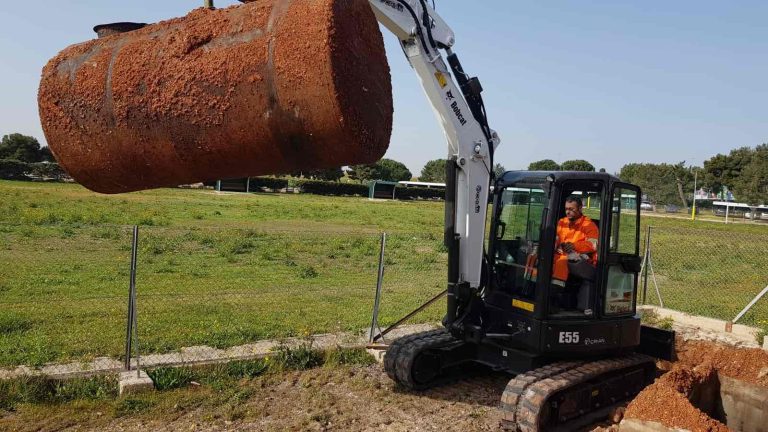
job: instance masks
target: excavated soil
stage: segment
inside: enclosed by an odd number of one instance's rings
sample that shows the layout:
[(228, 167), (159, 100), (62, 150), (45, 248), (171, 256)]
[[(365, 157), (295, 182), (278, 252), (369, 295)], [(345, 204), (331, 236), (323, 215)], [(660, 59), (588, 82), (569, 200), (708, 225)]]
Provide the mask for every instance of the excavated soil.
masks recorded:
[(701, 405), (711, 404), (713, 394), (708, 398), (702, 395), (711, 384), (720, 375), (768, 388), (768, 352), (760, 349), (745, 349), (701, 341), (679, 342), (677, 349), (678, 362), (664, 365), (672, 369), (642, 392), (628, 405), (625, 416), (627, 418), (660, 423), (668, 427), (679, 428), (697, 432), (702, 431), (721, 432), (730, 430), (726, 425), (711, 417)]
[(724, 425), (693, 405), (690, 400), (695, 387), (715, 378), (716, 373), (708, 364), (695, 369), (690, 369), (684, 366), (679, 366), (664, 375), (638, 395), (629, 405), (624, 417), (660, 423), (668, 427), (680, 428), (694, 432), (704, 431), (719, 432), (725, 432), (730, 430)]
[(695, 366), (703, 364), (710, 364), (720, 374), (760, 386), (768, 387), (768, 351), (756, 348), (750, 349), (742, 349), (700, 341), (691, 341), (680, 344), (677, 350), (678, 356), (678, 363), (688, 366)]

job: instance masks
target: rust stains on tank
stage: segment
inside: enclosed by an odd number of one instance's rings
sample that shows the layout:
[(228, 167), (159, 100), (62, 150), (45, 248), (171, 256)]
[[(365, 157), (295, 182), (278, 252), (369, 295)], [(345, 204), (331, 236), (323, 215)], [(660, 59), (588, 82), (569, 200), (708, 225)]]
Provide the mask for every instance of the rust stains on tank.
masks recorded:
[(41, 121), (49, 145), (60, 164), (79, 182), (97, 192), (118, 193), (195, 182), (373, 162), (381, 158), (389, 145), (392, 121), (391, 81), (381, 34), (367, 0), (262, 0), (218, 10), (200, 8), (183, 17), (71, 46), (60, 53), (45, 66), (38, 96)]

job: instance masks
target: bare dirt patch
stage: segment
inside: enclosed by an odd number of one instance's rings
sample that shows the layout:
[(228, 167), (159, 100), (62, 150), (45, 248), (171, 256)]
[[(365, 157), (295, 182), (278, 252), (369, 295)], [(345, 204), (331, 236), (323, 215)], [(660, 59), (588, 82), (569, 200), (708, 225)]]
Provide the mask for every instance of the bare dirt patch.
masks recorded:
[[(408, 392), (398, 387), (386, 375), (379, 364), (365, 367), (319, 368), (305, 371), (266, 375), (237, 383), (237, 397), (221, 398), (221, 391), (205, 386), (194, 386), (173, 392), (161, 392), (127, 405), (140, 408), (127, 414), (119, 414), (114, 407), (94, 406), (45, 407), (45, 414), (38, 408), (23, 408), (12, 414), (0, 415), (0, 430), (29, 431), (35, 430), (192, 431), (419, 431), (484, 431), (499, 430), (501, 416), (497, 407), (504, 388), (511, 377), (507, 374), (491, 373), (470, 377), (452, 384), (422, 392)], [(678, 343), (679, 362), (660, 364), (666, 372), (627, 406), (625, 418), (655, 422), (670, 428), (719, 432), (730, 430), (724, 423), (713, 417), (713, 383), (728, 377), (738, 379), (750, 385), (768, 388), (764, 368), (768, 367), (768, 353), (760, 350), (736, 348), (707, 342), (693, 341)], [(620, 409), (608, 420), (585, 429), (593, 431), (618, 431), (624, 409)], [(125, 406), (125, 400), (114, 405)]]

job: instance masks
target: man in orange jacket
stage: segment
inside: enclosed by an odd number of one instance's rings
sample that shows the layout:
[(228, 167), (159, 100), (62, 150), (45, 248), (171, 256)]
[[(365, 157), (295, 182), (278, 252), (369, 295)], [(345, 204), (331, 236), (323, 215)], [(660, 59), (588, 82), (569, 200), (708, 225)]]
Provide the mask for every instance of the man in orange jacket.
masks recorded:
[(569, 275), (569, 261), (574, 265), (585, 266), (585, 273), (593, 274), (585, 278), (592, 279), (597, 262), (597, 249), (599, 234), (598, 226), (588, 217), (582, 214), (583, 205), (580, 198), (572, 196), (566, 199), (565, 210), (566, 216), (559, 220), (557, 227), (557, 235), (554, 258), (552, 284), (564, 287)]

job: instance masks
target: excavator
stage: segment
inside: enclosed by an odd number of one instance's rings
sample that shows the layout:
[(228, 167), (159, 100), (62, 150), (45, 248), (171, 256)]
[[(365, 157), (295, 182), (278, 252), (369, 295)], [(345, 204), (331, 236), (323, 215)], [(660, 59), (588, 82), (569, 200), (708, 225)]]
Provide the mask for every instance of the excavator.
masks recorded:
[[(396, 36), (409, 63), (415, 71), (446, 135), (448, 146), (444, 241), (448, 251), (447, 311), (440, 329), (401, 337), (390, 344), (383, 359), (387, 376), (407, 389), (419, 390), (456, 380), (478, 365), (514, 375), (501, 396), (504, 429), (526, 431), (571, 430), (608, 415), (611, 409), (633, 397), (656, 378), (655, 357), (669, 359), (673, 350), (674, 333), (641, 325), (637, 312), (638, 276), (641, 269), (640, 244), (640, 189), (606, 173), (514, 171), (495, 177), (492, 167), (500, 136), (489, 127), (479, 78), (468, 76), (452, 48), (456, 42), (453, 31), (426, 0), (368, 0), (380, 24)], [(565, 284), (553, 284), (552, 269), (558, 243), (556, 225), (564, 215), (565, 200), (577, 197), (599, 229), (594, 272), (570, 272)], [(488, 225), (489, 197), (492, 207)]]

